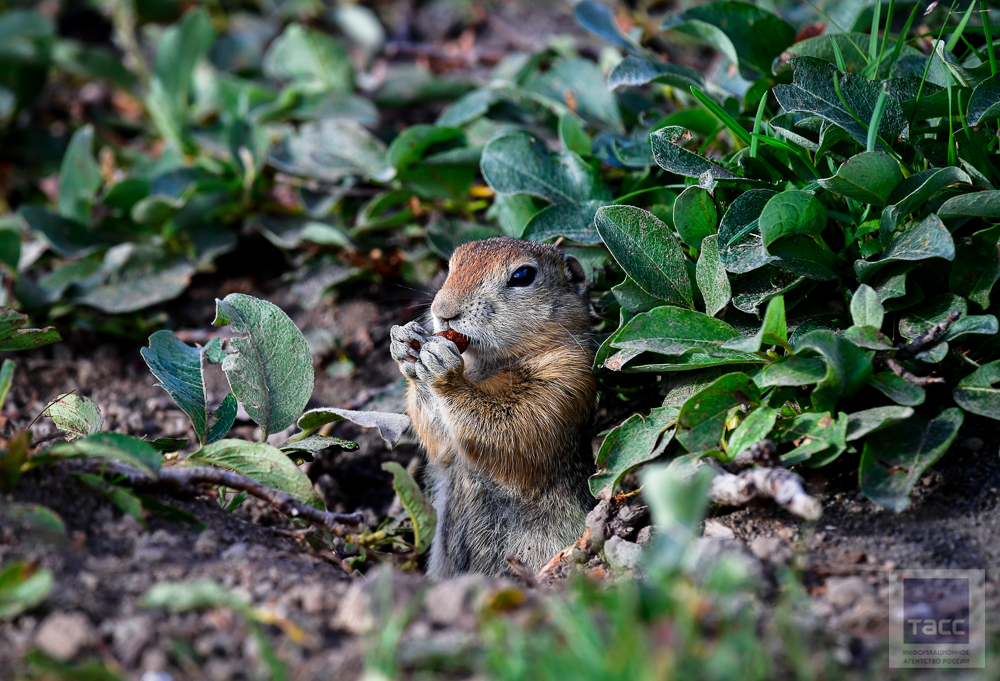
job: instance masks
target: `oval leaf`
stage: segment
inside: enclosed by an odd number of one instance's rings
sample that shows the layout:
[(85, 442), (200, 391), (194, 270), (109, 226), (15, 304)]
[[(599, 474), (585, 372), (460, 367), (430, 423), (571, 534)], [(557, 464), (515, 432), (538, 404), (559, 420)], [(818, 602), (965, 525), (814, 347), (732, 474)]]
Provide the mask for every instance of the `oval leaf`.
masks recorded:
[(227, 355), (222, 365), (233, 391), (251, 417), (262, 428), (262, 439), (291, 425), (302, 412), (312, 394), (314, 378), (312, 360), (303, 334), (280, 308), (268, 302), (243, 294), (231, 294), (223, 300), (216, 300), (217, 310), (215, 325), (230, 325), (235, 335), (230, 342), (236, 353)]

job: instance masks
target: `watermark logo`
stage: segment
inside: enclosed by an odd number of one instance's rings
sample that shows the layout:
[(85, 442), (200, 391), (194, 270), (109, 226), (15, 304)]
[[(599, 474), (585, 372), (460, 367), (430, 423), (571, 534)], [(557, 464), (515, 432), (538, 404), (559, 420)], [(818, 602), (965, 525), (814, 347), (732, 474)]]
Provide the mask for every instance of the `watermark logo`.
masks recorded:
[(933, 668), (985, 668), (985, 572), (981, 570), (904, 570), (894, 600), (891, 627), (890, 667)]
[(907, 578), (903, 581), (904, 625), (904, 644), (970, 643), (969, 617), (971, 612), (969, 578)]

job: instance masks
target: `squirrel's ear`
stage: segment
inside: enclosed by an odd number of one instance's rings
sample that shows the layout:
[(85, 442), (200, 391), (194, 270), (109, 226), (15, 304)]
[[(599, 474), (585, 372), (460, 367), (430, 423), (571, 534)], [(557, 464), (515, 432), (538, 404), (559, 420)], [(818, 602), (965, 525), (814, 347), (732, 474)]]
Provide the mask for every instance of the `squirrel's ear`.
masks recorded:
[(580, 261), (574, 256), (566, 254), (564, 256), (567, 273), (570, 280), (576, 283), (582, 283), (586, 281), (586, 276), (585, 271)]

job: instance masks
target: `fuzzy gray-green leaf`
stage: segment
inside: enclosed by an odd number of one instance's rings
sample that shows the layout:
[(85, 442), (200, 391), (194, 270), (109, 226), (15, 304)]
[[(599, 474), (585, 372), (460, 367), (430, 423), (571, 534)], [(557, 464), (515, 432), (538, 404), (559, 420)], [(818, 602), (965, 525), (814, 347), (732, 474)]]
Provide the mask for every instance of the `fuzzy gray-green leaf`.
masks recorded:
[(232, 294), (217, 302), (216, 325), (230, 325), (234, 334), (229, 344), (236, 352), (227, 356), (222, 365), (233, 391), (252, 419), (260, 425), (264, 438), (270, 433), (277, 432), (294, 423), (305, 407), (313, 392), (313, 373), (312, 360), (303, 334), (280, 308), (268, 302), (243, 294)]
[(646, 292), (671, 303), (693, 307), (693, 293), (684, 255), (679, 243), (668, 226), (649, 212), (633, 206), (618, 205), (601, 208), (597, 213), (595, 223), (602, 238), (621, 267)]

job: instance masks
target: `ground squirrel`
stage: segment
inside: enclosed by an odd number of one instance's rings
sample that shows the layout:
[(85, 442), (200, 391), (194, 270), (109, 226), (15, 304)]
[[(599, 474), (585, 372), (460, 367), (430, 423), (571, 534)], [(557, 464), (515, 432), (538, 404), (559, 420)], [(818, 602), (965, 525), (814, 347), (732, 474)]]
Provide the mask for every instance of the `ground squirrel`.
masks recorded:
[(467, 571), (495, 575), (509, 573), (506, 556), (516, 556), (535, 570), (578, 536), (593, 502), (586, 482), (594, 467), (589, 432), (597, 388), (592, 373), (591, 309), (584, 271), (579, 261), (552, 246), (508, 238), (495, 238), (464, 244), (451, 256), (449, 276), (433, 301), (430, 315), (435, 333), (453, 328), (471, 341), (464, 357), (453, 342), (431, 334), (418, 322), (392, 327), (391, 353), (408, 382), (407, 411), (427, 452), (432, 480), (431, 495), (439, 518), (431, 550), (428, 573), (439, 578)]

